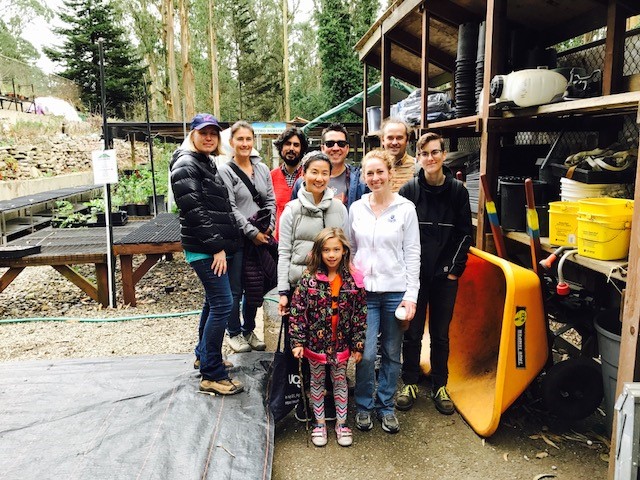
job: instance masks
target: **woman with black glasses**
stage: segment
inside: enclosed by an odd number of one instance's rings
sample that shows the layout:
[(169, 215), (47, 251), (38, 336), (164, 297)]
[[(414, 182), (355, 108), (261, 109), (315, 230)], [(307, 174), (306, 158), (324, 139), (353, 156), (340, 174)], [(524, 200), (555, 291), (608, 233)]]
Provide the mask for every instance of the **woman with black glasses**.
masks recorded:
[(421, 373), (420, 356), (428, 306), (429, 310), (429, 331), (431, 339), (431, 364), (432, 396), (436, 409), (443, 414), (454, 414), (454, 406), (447, 392), (449, 344), (449, 329), (458, 288), (458, 279), (465, 269), (468, 250), (472, 241), (472, 227), (468, 191), (444, 164), (446, 156), (443, 137), (434, 133), (426, 133), (418, 139), (416, 156), (421, 168), (419, 174), (404, 185), (398, 192), (415, 204), (420, 227), (421, 260), (420, 285), (415, 315), (404, 335), (402, 375), (404, 385), (396, 400), (396, 409), (409, 411), (415, 402), (418, 392), (417, 384)]

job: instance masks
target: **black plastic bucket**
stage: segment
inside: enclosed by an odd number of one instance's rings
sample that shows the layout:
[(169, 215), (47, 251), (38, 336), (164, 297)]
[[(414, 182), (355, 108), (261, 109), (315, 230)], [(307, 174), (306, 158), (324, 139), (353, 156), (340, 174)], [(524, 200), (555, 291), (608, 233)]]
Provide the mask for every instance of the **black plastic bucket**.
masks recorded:
[[(500, 197), (500, 218), (501, 226), (504, 230), (513, 231), (526, 231), (526, 203), (525, 182), (526, 178), (522, 177), (499, 177), (498, 182), (498, 190)], [(538, 180), (532, 180), (536, 205), (547, 205), (547, 200), (546, 183)]]
[(620, 313), (620, 309), (611, 309), (609, 310), (604, 310), (595, 317), (594, 325), (597, 333), (598, 346), (602, 363), (602, 370), (604, 393), (604, 400), (607, 426), (611, 433), (615, 401), (615, 397), (619, 359), (621, 338), (622, 324), (619, 319)]

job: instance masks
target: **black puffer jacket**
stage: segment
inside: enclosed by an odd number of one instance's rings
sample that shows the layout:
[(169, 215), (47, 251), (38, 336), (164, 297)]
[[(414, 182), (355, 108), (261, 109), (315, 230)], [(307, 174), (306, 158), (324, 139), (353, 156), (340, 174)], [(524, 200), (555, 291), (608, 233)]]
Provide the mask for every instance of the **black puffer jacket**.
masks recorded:
[(171, 171), (171, 184), (175, 200), (180, 212), (181, 236), (181, 242), (184, 249), (193, 252), (204, 253), (212, 255), (222, 250), (226, 253), (235, 253), (241, 234), (232, 213), (227, 190), (212, 160), (206, 155), (181, 149), (174, 152), (170, 167)]

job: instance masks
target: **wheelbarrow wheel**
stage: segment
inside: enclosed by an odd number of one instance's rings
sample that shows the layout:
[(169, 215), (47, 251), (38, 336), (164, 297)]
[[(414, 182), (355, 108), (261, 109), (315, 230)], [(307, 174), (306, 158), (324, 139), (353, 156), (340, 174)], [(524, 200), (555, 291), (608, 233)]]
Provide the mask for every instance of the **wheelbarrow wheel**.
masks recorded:
[(604, 393), (603, 389), (601, 367), (594, 359), (585, 357), (578, 357), (559, 362), (549, 369), (543, 378), (541, 388), (542, 398), (549, 411), (559, 417), (574, 420), (582, 419), (592, 414), (602, 402)]

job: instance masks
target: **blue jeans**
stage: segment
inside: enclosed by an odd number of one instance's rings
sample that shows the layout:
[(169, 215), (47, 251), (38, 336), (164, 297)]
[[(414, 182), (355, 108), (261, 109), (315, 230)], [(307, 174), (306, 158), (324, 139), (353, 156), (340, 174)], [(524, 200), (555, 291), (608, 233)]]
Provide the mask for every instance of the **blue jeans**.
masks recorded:
[[(404, 292), (395, 292), (377, 293), (367, 291), (367, 325), (365, 347), (362, 360), (356, 367), (355, 399), (357, 410), (370, 412), (375, 409), (379, 415), (386, 415), (394, 412), (394, 398), (401, 369), (400, 357), (403, 334), (395, 318), (395, 311), (404, 296)], [(380, 338), (382, 359), (378, 379), (378, 387), (374, 398), (375, 382), (375, 362), (377, 350), (378, 332), (380, 332)]]
[(222, 349), (224, 334), (232, 308), (232, 298), (228, 273), (220, 276), (215, 275), (211, 269), (211, 259), (202, 259), (190, 263), (202, 283), (205, 291), (205, 299), (200, 319), (199, 332), (199, 341), (195, 349), (195, 356), (200, 359), (200, 371), (204, 380), (219, 380), (229, 377), (223, 364)]
[[(230, 257), (229, 268), (228, 272), (233, 300), (233, 305), (227, 328), (230, 338), (241, 333), (248, 336), (255, 328), (255, 319), (257, 311), (257, 307), (247, 307), (245, 303), (241, 302), (243, 294), (243, 283), (242, 279), (243, 267), (243, 250), (240, 249)], [(242, 303), (242, 314), (243, 322), (241, 325), (240, 314), (240, 309)]]

